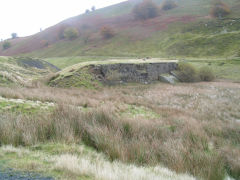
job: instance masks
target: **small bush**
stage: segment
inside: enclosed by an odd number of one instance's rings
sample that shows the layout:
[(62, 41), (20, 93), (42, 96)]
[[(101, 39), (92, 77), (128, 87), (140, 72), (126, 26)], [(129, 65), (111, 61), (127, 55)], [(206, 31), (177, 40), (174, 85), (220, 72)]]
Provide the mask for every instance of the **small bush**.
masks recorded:
[(49, 42), (46, 40), (42, 40), (41, 43), (42, 47), (48, 47), (49, 46)]
[(11, 43), (9, 41), (5, 41), (5, 43), (4, 41), (2, 46), (4, 50), (5, 50), (11, 47)]
[(194, 82), (199, 81), (199, 78), (197, 70), (194, 66), (188, 63), (179, 63), (178, 65), (178, 69), (177, 76), (178, 74), (178, 79), (183, 82)]
[(199, 76), (201, 81), (211, 81), (215, 79), (215, 77), (212, 71), (212, 69), (210, 69), (210, 68), (206, 66), (207, 67), (203, 67), (199, 69)]
[(226, 169), (228, 174), (232, 177), (236, 179), (240, 179), (240, 161), (236, 158), (232, 158), (235, 157), (240, 157), (240, 151), (238, 151), (233, 148), (229, 147), (225, 147), (222, 151), (221, 153), (224, 158), (225, 162)]
[(170, 0), (166, 0), (162, 3), (161, 8), (161, 9), (166, 11), (167, 10), (173, 9), (173, 8), (177, 7), (177, 5), (174, 1)]
[(63, 24), (61, 25), (60, 25), (56, 31), (57, 31), (58, 39), (60, 40), (64, 39), (64, 31), (68, 28), (67, 25)]
[(229, 15), (231, 11), (228, 5), (224, 3), (219, 0), (216, 0), (214, 3), (210, 13), (212, 17), (219, 18), (221, 18), (228, 15), (228, 13)]
[(79, 35), (79, 33), (77, 29), (75, 28), (68, 28), (64, 30), (64, 38), (71, 40), (72, 40), (76, 39)]
[(143, 20), (153, 18), (158, 16), (159, 14), (159, 8), (155, 3), (150, 0), (144, 0), (142, 3), (138, 4), (134, 7), (133, 12), (135, 19), (139, 19)]
[(17, 33), (13, 33), (11, 34), (12, 38), (13, 39), (17, 38)]
[(110, 27), (104, 26), (106, 27), (102, 27), (101, 32), (102, 37), (105, 39), (109, 39), (113, 37), (114, 37), (114, 32), (112, 28)]

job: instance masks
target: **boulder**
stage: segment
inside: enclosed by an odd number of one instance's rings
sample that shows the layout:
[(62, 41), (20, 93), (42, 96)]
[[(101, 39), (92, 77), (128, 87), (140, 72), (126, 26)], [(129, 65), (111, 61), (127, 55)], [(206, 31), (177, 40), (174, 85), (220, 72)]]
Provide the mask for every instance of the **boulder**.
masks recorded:
[(168, 74), (161, 74), (163, 75), (159, 75), (159, 81), (167, 83), (174, 84), (178, 82), (179, 82), (177, 78), (175, 76)]

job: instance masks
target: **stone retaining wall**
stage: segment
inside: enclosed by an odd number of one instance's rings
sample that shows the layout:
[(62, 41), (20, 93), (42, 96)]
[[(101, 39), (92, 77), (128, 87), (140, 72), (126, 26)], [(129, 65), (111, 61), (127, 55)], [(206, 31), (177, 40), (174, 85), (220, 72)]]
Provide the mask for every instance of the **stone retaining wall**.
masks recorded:
[(115, 64), (90, 65), (90, 69), (93, 74), (101, 81), (109, 84), (114, 83), (123, 83), (132, 82), (145, 83), (149, 83), (154, 81), (158, 81), (161, 74), (164, 74), (169, 73), (177, 68), (177, 63), (173, 62), (165, 62), (161, 63), (153, 63), (131, 64), (127, 64), (123, 63)]

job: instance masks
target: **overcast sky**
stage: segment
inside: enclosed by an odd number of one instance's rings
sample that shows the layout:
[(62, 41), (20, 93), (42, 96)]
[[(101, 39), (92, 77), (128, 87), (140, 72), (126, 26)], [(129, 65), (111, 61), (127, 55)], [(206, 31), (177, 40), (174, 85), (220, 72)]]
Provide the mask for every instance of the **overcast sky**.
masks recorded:
[(11, 37), (11, 33), (16, 32), (20, 36), (27, 36), (39, 32), (40, 28), (44, 29), (70, 17), (78, 15), (85, 12), (86, 9), (90, 9), (94, 5), (97, 9), (121, 2), (126, 0), (0, 0), (0, 39), (5, 39)]

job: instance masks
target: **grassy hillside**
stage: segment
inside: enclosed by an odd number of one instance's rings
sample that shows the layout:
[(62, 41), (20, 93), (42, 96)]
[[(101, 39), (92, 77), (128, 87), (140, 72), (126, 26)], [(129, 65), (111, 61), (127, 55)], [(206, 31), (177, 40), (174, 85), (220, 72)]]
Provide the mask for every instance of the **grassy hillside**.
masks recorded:
[(59, 70), (57, 67), (47, 62), (42, 60), (29, 58), (18, 57), (12, 58), (14, 57), (0, 57), (0, 84), (1, 86), (12, 85), (30, 85), (32, 81), (50, 73), (53, 73)]
[[(239, 29), (240, 25), (240, 10), (239, 12), (240, 2), (237, 0), (224, 0), (231, 8), (231, 14), (224, 19), (219, 20), (210, 17), (209, 12), (212, 5), (211, 0), (204, 0), (200, 1), (192, 0), (177, 0), (178, 7), (168, 11), (161, 11), (159, 16), (153, 19), (141, 21), (134, 19), (131, 13), (132, 9), (136, 3), (135, 1), (127, 1), (116, 5), (94, 11), (90, 13), (77, 16), (64, 21), (40, 33), (29, 37), (10, 40), (12, 47), (6, 50), (0, 49), (0, 55), (10, 55), (25, 54), (25, 56), (42, 57), (93, 56), (102, 56), (135, 57), (141, 56), (164, 57), (240, 57), (240, 33)], [(59, 34), (67, 27), (73, 27), (78, 29), (80, 36), (76, 39), (71, 41), (59, 38)], [(115, 36), (111, 39), (104, 40), (99, 33), (102, 26), (108, 26), (114, 29)], [(161, 5), (162, 0), (154, 0), (157, 4)]]

